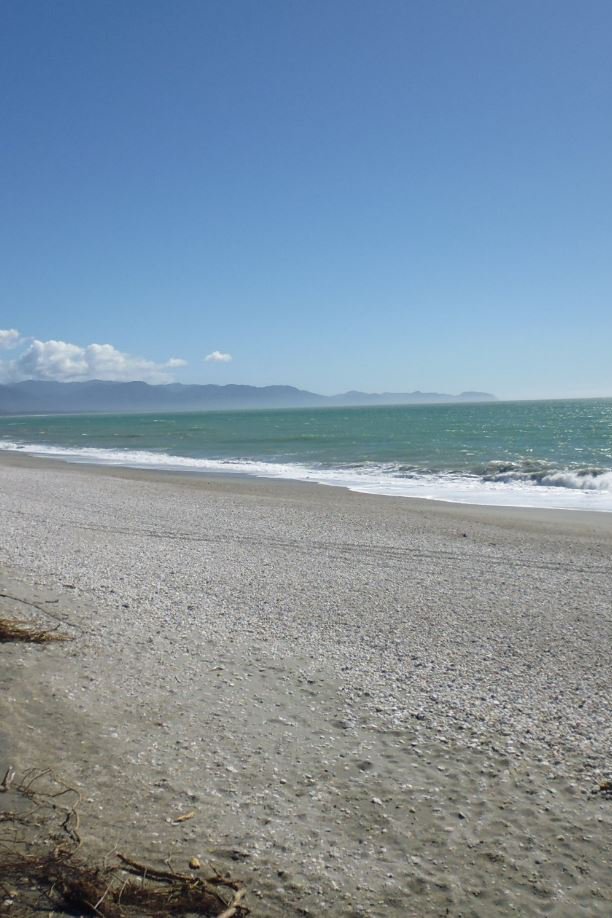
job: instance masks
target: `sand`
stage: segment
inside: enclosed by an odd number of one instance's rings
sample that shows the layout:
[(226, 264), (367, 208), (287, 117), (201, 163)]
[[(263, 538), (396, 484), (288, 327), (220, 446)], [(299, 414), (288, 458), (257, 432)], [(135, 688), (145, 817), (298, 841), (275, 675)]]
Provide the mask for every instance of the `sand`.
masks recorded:
[[(75, 641), (50, 646), (0, 645), (0, 768), (52, 767), (82, 792), (81, 822), (85, 852), (92, 857), (117, 847), (138, 857), (184, 867), (192, 855), (244, 879), (254, 916), (496, 916), (500, 915), (609, 916), (612, 912), (612, 801), (595, 790), (611, 773), (610, 642), (612, 627), (612, 514), (482, 508), (360, 495), (321, 486), (104, 469), (5, 455), (0, 462), (0, 592), (39, 604), (62, 622)], [(24, 614), (26, 605), (0, 597), (0, 614)], [(193, 818), (176, 824), (176, 816), (193, 811)]]

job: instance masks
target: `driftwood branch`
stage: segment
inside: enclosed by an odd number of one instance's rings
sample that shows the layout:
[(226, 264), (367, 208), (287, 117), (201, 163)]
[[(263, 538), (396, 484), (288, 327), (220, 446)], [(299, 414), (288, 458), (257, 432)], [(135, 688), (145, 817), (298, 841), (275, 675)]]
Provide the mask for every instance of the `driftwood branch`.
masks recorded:
[[(143, 915), (160, 917), (202, 915), (211, 918), (246, 918), (250, 911), (244, 904), (245, 890), (240, 883), (215, 871), (211, 878), (151, 866), (125, 854), (111, 852), (97, 865), (78, 855), (80, 844), (78, 807), (81, 799), (79, 792), (56, 777), (50, 769), (42, 771), (29, 770), (17, 782), (12, 769), (7, 769), (0, 786), (5, 792), (27, 799), (33, 806), (26, 812), (5, 814), (4, 828), (0, 835), (0, 889), (11, 902), (10, 913), (18, 918), (41, 912), (69, 912), (75, 914), (90, 914), (103, 918), (136, 918)], [(116, 864), (109, 863), (114, 855)]]
[[(0, 592), (0, 598), (8, 599), (34, 609), (51, 618), (58, 622), (58, 623), (82, 630), (79, 626), (57, 615), (50, 611), (44, 606), (31, 600), (27, 600), (21, 597), (11, 594)], [(52, 600), (53, 604), (59, 600)]]

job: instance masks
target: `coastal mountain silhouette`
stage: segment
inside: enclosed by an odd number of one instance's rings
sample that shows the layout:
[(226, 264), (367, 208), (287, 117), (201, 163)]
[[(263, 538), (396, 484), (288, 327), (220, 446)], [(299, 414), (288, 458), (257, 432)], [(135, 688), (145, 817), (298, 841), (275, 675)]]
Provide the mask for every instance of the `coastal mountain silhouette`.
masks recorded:
[(376, 405), (453, 402), (494, 401), (496, 396), (481, 392), (464, 392), (458, 395), (416, 391), (408, 393), (369, 393), (353, 391), (331, 396), (326, 396), (289, 386), (207, 385), (188, 385), (177, 383), (153, 385), (141, 381), (121, 382), (94, 380), (79, 382), (64, 382), (37, 380), (26, 380), (19, 383), (0, 385), (0, 413), (7, 414), (97, 412), (181, 411)]

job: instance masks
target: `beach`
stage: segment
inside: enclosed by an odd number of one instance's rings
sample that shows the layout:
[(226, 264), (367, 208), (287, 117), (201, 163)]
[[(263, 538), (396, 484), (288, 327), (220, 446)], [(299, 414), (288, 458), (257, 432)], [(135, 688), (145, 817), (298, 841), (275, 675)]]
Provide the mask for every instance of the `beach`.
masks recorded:
[(35, 603), (74, 640), (46, 646), (0, 644), (0, 769), (52, 768), (83, 795), (80, 813), (83, 850), (96, 857), (118, 848), (148, 861), (186, 866), (192, 856), (244, 880), (254, 916), (564, 916), (608, 916), (612, 911), (612, 801), (597, 790), (611, 775), (610, 652), (612, 629), (612, 514), (485, 507), (361, 494), (313, 484), (94, 467), (6, 453), (0, 457), (1, 614), (21, 618)]

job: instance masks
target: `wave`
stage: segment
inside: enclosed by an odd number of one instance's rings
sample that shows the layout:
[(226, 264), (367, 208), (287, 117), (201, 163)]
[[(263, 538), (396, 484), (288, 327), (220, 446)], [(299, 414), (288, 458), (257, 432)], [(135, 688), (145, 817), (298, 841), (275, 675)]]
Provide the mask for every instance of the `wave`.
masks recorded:
[(483, 476), (484, 481), (503, 483), (518, 483), (531, 484), (537, 486), (566, 488), (582, 490), (612, 491), (612, 469), (593, 467), (587, 467), (571, 469), (557, 469), (546, 463), (530, 463), (526, 464), (510, 463), (491, 463)]
[(354, 463), (333, 467), (295, 462), (264, 461), (247, 458), (209, 458), (182, 456), (146, 450), (64, 447), (59, 446), (0, 441), (0, 450), (17, 451), (36, 456), (79, 463), (213, 474), (228, 474), (310, 482), (326, 485), (344, 487), (357, 492), (476, 504), (612, 511), (612, 469), (594, 468), (556, 469), (547, 463), (523, 462), (493, 462), (478, 471), (438, 471), (391, 463)]

